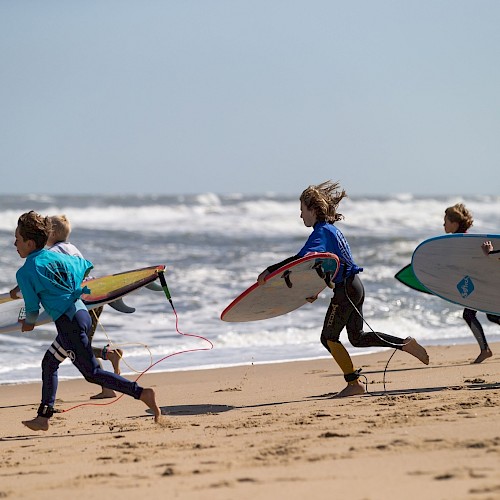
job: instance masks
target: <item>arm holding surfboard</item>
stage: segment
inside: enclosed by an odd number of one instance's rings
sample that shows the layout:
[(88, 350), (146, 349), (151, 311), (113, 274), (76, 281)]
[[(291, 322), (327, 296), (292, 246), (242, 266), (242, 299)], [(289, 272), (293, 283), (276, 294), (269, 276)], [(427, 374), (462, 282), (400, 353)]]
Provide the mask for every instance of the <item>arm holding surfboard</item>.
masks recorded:
[(493, 252), (493, 246), (491, 242), (492, 241), (485, 241), (482, 245), (482, 249), (484, 254), (487, 256), (489, 256), (489, 254)]
[(500, 253), (500, 250), (494, 250), (494, 247), (491, 241), (485, 241), (482, 245), (482, 249), (484, 254), (487, 256)]
[(261, 285), (265, 283), (265, 278), (280, 268), (301, 258), (302, 257), (298, 255), (294, 255), (296, 256), (290, 257), (276, 264), (272, 265), (268, 267), (261, 273), (259, 275), (257, 279), (257, 282)]

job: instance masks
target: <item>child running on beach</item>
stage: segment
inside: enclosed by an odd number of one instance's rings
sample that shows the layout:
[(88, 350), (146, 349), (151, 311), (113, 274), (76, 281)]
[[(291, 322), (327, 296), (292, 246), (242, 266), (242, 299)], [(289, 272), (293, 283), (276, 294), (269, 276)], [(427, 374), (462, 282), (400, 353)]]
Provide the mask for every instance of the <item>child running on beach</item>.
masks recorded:
[[(47, 244), (48, 250), (77, 257), (84, 258), (82, 254), (77, 247), (68, 241), (69, 236), (71, 232), (71, 226), (68, 218), (64, 215), (57, 215), (49, 217), (51, 225), (51, 231), (48, 237)], [(113, 350), (106, 347), (102, 348), (92, 347), (93, 352), (96, 358), (106, 359), (111, 362), (115, 373), (120, 374), (120, 361), (123, 355), (123, 351), (119, 349)], [(99, 318), (103, 310), (103, 306), (91, 310), (92, 325), (88, 333), (89, 341), (92, 344), (94, 334), (99, 322)], [(110, 389), (102, 387), (100, 392), (89, 399), (99, 399), (112, 398), (116, 397), (116, 393)], [(12, 299), (18, 299), (19, 286), (17, 286), (9, 292)], [(57, 351), (56, 345), (52, 344), (49, 349), (53, 352)], [(64, 359), (60, 352), (61, 359), (61, 363)], [(102, 369), (100, 361), (98, 361)]]
[(55, 323), (58, 333), (54, 344), (63, 355), (62, 359), (49, 349), (42, 360), (42, 399), (35, 418), (22, 423), (33, 431), (48, 430), (50, 418), (53, 414), (58, 382), (58, 368), (61, 360), (68, 356), (87, 381), (131, 396), (144, 402), (153, 411), (155, 422), (159, 421), (160, 413), (153, 388), (144, 388), (114, 373), (103, 370), (99, 365), (92, 351), (88, 336), (92, 321), (89, 314), (80, 296), (89, 290), (81, 287), (81, 283), (93, 266), (91, 262), (84, 259), (49, 251), (44, 248), (51, 230), (50, 219), (31, 211), (20, 216), (15, 234), (15, 245), (21, 258), (26, 258), (25, 264), (16, 272), (16, 278), (24, 298), (26, 313), (26, 318), (22, 321), (22, 332), (33, 331), (38, 316), (40, 303), (50, 315)]
[(349, 245), (343, 234), (333, 223), (344, 218), (337, 210), (342, 199), (347, 196), (344, 190), (340, 190), (339, 184), (329, 181), (310, 186), (301, 193), (300, 200), (301, 217), (305, 226), (313, 228), (313, 232), (297, 255), (269, 267), (258, 276), (258, 283), (263, 285), (266, 276), (279, 268), (312, 252), (329, 252), (337, 255), (340, 260), (340, 268), (334, 280), (334, 294), (326, 314), (320, 340), (323, 345), (333, 357), (343, 372), (347, 386), (335, 396), (346, 397), (365, 393), (365, 389), (359, 380), (359, 369), (355, 370), (351, 357), (340, 341), (340, 334), (345, 326), (350, 343), (356, 347), (392, 347), (409, 353), (426, 365), (430, 362), (426, 351), (412, 336), (403, 339), (382, 333), (370, 331), (363, 331), (363, 313), (362, 309), (365, 293), (359, 274), (363, 269), (357, 266), (353, 259)]
[[(466, 233), (469, 228), (473, 225), (473, 216), (463, 203), (458, 203), (449, 207), (445, 211), (443, 227), (446, 233)], [(478, 364), (492, 356), (492, 352), (489, 346), (482, 327), (477, 318), (477, 311), (465, 307), (463, 314), (463, 318), (473, 333), (480, 347), (480, 353), (476, 359), (471, 364)], [(492, 314), (487, 314), (487, 319), (492, 322), (500, 325), (500, 317)]]
[[(48, 250), (78, 257), (84, 258), (82, 254), (77, 247), (68, 241), (71, 230), (71, 225), (69, 219), (64, 215), (55, 215), (48, 218), (51, 224), (51, 231), (46, 244)], [(116, 374), (120, 374), (120, 361), (124, 352), (120, 349), (108, 349), (107, 346), (103, 348), (92, 347), (93, 354), (98, 360), (99, 365), (103, 368), (98, 358), (110, 361)], [(88, 333), (89, 343), (92, 344), (93, 337), (99, 322), (99, 318), (103, 310), (103, 306), (92, 309), (90, 313), (92, 324)], [(116, 397), (116, 393), (112, 390), (103, 386), (100, 393), (94, 395), (89, 399), (103, 399)], [(55, 352), (56, 346), (52, 343), (51, 349)]]

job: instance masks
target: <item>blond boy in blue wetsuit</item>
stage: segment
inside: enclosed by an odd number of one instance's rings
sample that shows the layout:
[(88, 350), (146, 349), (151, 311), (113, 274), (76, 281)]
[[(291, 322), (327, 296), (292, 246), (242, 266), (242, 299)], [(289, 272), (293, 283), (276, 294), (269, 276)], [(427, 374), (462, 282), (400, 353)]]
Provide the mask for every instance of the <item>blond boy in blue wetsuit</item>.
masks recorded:
[(263, 285), (266, 276), (280, 267), (313, 252), (327, 252), (336, 254), (340, 261), (340, 268), (334, 280), (334, 294), (326, 314), (320, 340), (323, 345), (333, 357), (343, 372), (347, 386), (336, 395), (342, 397), (362, 394), (366, 391), (359, 380), (359, 370), (355, 370), (351, 357), (340, 341), (340, 334), (345, 326), (351, 344), (356, 347), (370, 347), (375, 346), (395, 348), (409, 353), (425, 364), (430, 363), (426, 350), (412, 338), (401, 339), (384, 333), (363, 330), (362, 308), (364, 300), (364, 289), (359, 274), (363, 269), (357, 266), (353, 259), (349, 245), (343, 234), (334, 224), (344, 217), (337, 211), (339, 203), (346, 195), (345, 190), (339, 191), (339, 184), (328, 181), (321, 184), (309, 187), (300, 195), (301, 209), (301, 217), (306, 227), (313, 227), (313, 231), (305, 244), (298, 254), (268, 268), (259, 275), (258, 282)]
[[(27, 315), (22, 322), (22, 332), (32, 331), (38, 318), (40, 303), (55, 322), (58, 334), (54, 343), (58, 345), (66, 358), (68, 356), (87, 381), (124, 393), (142, 401), (153, 411), (156, 422), (161, 413), (156, 401), (154, 390), (150, 388), (144, 388), (114, 373), (103, 370), (99, 365), (92, 351), (87, 334), (91, 326), (91, 318), (81, 298), (82, 293), (89, 290), (82, 289), (81, 283), (93, 266), (91, 262), (81, 258), (44, 250), (51, 228), (50, 219), (31, 211), (20, 216), (15, 234), (15, 245), (20, 256), (27, 260), (16, 274), (17, 282), (23, 295)], [(22, 423), (32, 430), (49, 430), (49, 418), (53, 415), (58, 381), (58, 369), (60, 361), (49, 349), (42, 360), (42, 398), (36, 418)]]

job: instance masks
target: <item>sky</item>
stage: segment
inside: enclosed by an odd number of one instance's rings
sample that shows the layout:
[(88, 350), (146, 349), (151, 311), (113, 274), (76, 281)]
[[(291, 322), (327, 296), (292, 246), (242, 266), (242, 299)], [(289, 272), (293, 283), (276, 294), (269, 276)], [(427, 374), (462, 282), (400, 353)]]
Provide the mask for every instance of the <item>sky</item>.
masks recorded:
[(329, 179), (339, 181), (350, 195), (385, 195), (403, 193), (422, 195), (454, 194), (497, 195), (500, 184), (500, 1), (494, 0), (53, 0), (0, 0), (0, 194), (106, 194), (273, 193), (298, 194), (307, 186)]

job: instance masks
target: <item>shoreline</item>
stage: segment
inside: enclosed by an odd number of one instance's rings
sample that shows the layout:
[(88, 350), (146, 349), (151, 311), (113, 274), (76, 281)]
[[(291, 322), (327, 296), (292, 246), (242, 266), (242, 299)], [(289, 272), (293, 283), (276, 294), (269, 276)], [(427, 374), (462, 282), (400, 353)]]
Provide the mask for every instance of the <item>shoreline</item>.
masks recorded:
[[(201, 365), (196, 367), (190, 366), (180, 366), (152, 371), (141, 372), (127, 371), (122, 364), (122, 374), (133, 380), (134, 375), (151, 374), (164, 374), (178, 372), (203, 371), (214, 370), (228, 368), (236, 368), (242, 366), (269, 364), (275, 364), (332, 359), (328, 354), (314, 356), (308, 356), (301, 358), (279, 359), (256, 361), (245, 361), (228, 364)], [(442, 343), (442, 339), (433, 342), (428, 340), (422, 344), (426, 349), (432, 347), (440, 347), (477, 346), (477, 343), (471, 335), (463, 338), (458, 338), (448, 339), (453, 342)], [(373, 348), (352, 348), (347, 340), (346, 346), (352, 358), (357, 359), (361, 356), (365, 356), (382, 352), (391, 352), (392, 348), (377, 347)], [(0, 387), (4, 386), (15, 385), (34, 384), (39, 383), (40, 378), (38, 377), (33, 379), (8, 382), (0, 382)], [(75, 373), (74, 376), (59, 376), (59, 382), (66, 381), (77, 380), (81, 378), (80, 373), (74, 368)], [(488, 334), (489, 345), (500, 344), (500, 335), (496, 335)], [(111, 364), (104, 364), (104, 369), (111, 370)], [(65, 369), (69, 362), (65, 361)]]
[(167, 490), (169, 498), (196, 499), (206, 496), (219, 499), (294, 498), (347, 495), (350, 499), (493, 498), (500, 493), (500, 472), (496, 464), (500, 456), (500, 429), (497, 423), (500, 404), (500, 343), (492, 343), (493, 357), (478, 365), (469, 364), (477, 355), (477, 344), (426, 347), (432, 360), (427, 367), (408, 354), (397, 351), (385, 374), (386, 392), (383, 385), (385, 366), (392, 352), (384, 351), (356, 356), (355, 361), (369, 381), (369, 394), (336, 400), (331, 397), (345, 386), (342, 376), (332, 358), (248, 365), (213, 369), (147, 373), (140, 381), (141, 385), (154, 387), (163, 415), (158, 425), (141, 402), (125, 396), (119, 400), (88, 401), (97, 388), (80, 378), (60, 382), (57, 409), (71, 410), (53, 415), (49, 432), (34, 433), (20, 423), (34, 416), (40, 400), (40, 383), (0, 385), (2, 428), (0, 435), (0, 497), (48, 499), (59, 493), (77, 500), (96, 495), (133, 500), (139, 495), (164, 495)]

